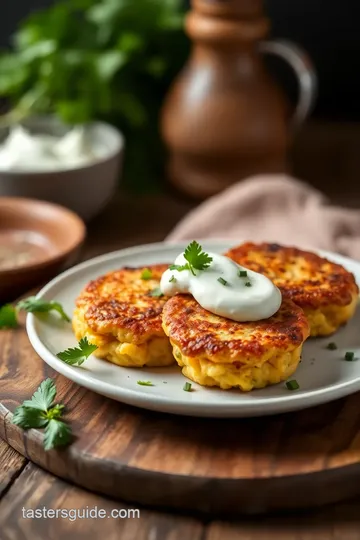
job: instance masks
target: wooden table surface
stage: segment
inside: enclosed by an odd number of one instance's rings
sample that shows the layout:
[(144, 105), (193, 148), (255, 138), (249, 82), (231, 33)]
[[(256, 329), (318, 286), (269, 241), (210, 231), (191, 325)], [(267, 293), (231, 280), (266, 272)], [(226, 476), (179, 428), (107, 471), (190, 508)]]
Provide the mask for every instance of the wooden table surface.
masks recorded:
[[(22, 517), (25, 510), (38, 508), (59, 509), (97, 508), (107, 510), (132, 508), (120, 501), (114, 501), (71, 485), (38, 468), (0, 440), (0, 540), (69, 540), (73, 539), (140, 540), (350, 540), (360, 540), (360, 499), (306, 512), (269, 516), (241, 517), (239, 508), (239, 519), (231, 522), (221, 520), (216, 516), (210, 521), (198, 516), (183, 515), (140, 508), (140, 518), (80, 519), (73, 521), (61, 518), (32, 519)], [(191, 203), (178, 200), (168, 195), (137, 198), (120, 196), (115, 199), (106, 213), (98, 217), (88, 228), (88, 239), (81, 254), (83, 259), (113, 250), (142, 243), (161, 241), (181, 217), (192, 207)], [(295, 150), (295, 172), (326, 190), (333, 199), (360, 207), (360, 188), (357, 181), (360, 170), (360, 153), (356, 150), (360, 141), (360, 128), (356, 126), (341, 126), (329, 131), (326, 126), (316, 125), (300, 134)]]

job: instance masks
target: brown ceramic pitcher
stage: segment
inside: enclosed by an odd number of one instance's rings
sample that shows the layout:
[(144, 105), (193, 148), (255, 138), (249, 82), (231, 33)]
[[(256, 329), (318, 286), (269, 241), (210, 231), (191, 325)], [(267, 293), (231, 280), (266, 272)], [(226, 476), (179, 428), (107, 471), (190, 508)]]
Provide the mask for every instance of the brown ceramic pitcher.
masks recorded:
[[(283, 172), (287, 170), (287, 153), (293, 127), (298, 125), (305, 119), (312, 107), (315, 95), (316, 78), (308, 57), (296, 45), (283, 41), (262, 41), (269, 31), (269, 24), (263, 13), (262, 0), (192, 0), (192, 9), (186, 18), (186, 30), (193, 42), (193, 49), (189, 61), (171, 88), (164, 105), (162, 117), (162, 134), (169, 151), (168, 171), (171, 182), (182, 191), (194, 197), (204, 198), (214, 194), (243, 178), (253, 174), (268, 172)], [(292, 116), (285, 95), (269, 74), (263, 62), (262, 53), (276, 54), (288, 61), (297, 75), (300, 87), (298, 104)]]

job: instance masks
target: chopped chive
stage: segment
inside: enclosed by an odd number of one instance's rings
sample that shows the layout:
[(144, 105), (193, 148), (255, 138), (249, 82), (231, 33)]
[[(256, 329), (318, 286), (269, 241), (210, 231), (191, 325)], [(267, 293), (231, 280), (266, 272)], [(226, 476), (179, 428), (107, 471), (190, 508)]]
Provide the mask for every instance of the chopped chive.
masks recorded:
[(220, 283), (225, 286), (229, 284), (228, 283), (224, 278), (220, 277), (216, 280)]
[(336, 350), (338, 348), (336, 343), (335, 342), (331, 342), (325, 347), (329, 350)]
[(137, 381), (137, 384), (143, 386), (154, 386), (154, 384), (150, 381), (139, 381), (141, 380)]
[(353, 361), (355, 356), (355, 354), (356, 353), (352, 352), (349, 351), (345, 353), (345, 357), (344, 357), (346, 361)]
[(174, 275), (173, 274), (169, 280), (170, 284), (172, 282), (176, 282), (176, 279)]
[(246, 288), (247, 287), (251, 287), (252, 285), (249, 281), (245, 283)]
[(192, 387), (191, 383), (187, 382), (186, 382), (183, 388), (183, 390), (187, 392), (191, 392), (192, 388)]
[(149, 292), (149, 296), (154, 297), (160, 297), (164, 296), (160, 288), (158, 287)]
[(295, 380), (290, 380), (292, 381), (287, 381), (286, 384), (287, 389), (292, 391), (295, 390), (299, 389), (300, 387), (297, 381)]
[(238, 274), (240, 278), (241, 277), (247, 277), (247, 271), (245, 270), (239, 270)]
[(150, 269), (146, 268), (142, 271), (141, 275), (141, 279), (144, 280), (148, 280), (152, 278), (152, 271)]

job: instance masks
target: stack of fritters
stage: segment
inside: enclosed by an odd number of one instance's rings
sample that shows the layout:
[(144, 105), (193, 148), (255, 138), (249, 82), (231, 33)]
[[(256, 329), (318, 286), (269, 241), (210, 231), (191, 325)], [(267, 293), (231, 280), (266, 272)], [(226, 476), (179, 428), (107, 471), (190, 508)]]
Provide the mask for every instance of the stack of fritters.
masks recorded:
[(309, 252), (273, 244), (258, 244), (246, 243), (229, 251), (226, 255), (242, 266), (266, 275), (279, 287), (283, 295), (283, 302), (278, 312), (267, 320), (240, 323), (212, 314), (201, 307), (192, 296), (180, 294), (170, 298), (159, 296), (158, 289), (162, 273), (167, 269), (167, 265), (152, 265), (144, 275), (144, 268), (124, 268), (101, 277), (89, 284), (78, 297), (72, 325), (78, 340), (84, 337), (97, 346), (96, 355), (118, 365), (135, 367), (172, 365), (176, 360), (185, 376), (202, 385), (217, 386), (226, 389), (235, 387), (247, 391), (283, 381), (293, 374), (298, 365), (303, 344), (309, 335), (328, 335), (351, 318), (357, 306), (358, 290), (353, 275), (340, 266)]

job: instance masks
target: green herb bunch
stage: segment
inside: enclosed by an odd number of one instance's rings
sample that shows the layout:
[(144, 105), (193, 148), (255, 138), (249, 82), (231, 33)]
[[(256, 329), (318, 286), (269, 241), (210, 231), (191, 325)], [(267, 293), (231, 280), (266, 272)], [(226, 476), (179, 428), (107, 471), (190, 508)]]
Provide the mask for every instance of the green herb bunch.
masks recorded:
[(57, 390), (54, 381), (49, 378), (42, 382), (29, 401), (25, 400), (22, 405), (16, 408), (13, 415), (12, 422), (26, 430), (33, 428), (44, 428), (44, 446), (45, 450), (50, 450), (57, 447), (68, 445), (72, 439), (71, 427), (62, 420), (62, 416), (64, 408), (64, 404), (54, 404)]
[(23, 23), (15, 34), (13, 50), (0, 55), (0, 96), (8, 101), (11, 108), (2, 120), (8, 124), (32, 114), (55, 114), (66, 123), (79, 124), (98, 119), (109, 121), (119, 127), (125, 134), (127, 141), (127, 159), (134, 168), (143, 165), (143, 169), (131, 168), (131, 182), (138, 182), (148, 164), (147, 158), (155, 153), (159, 157), (160, 142), (157, 132), (158, 117), (161, 104), (171, 81), (183, 64), (188, 54), (188, 42), (182, 30), (183, 20), (183, 5), (181, 0), (63, 0), (49, 8), (32, 15)]

